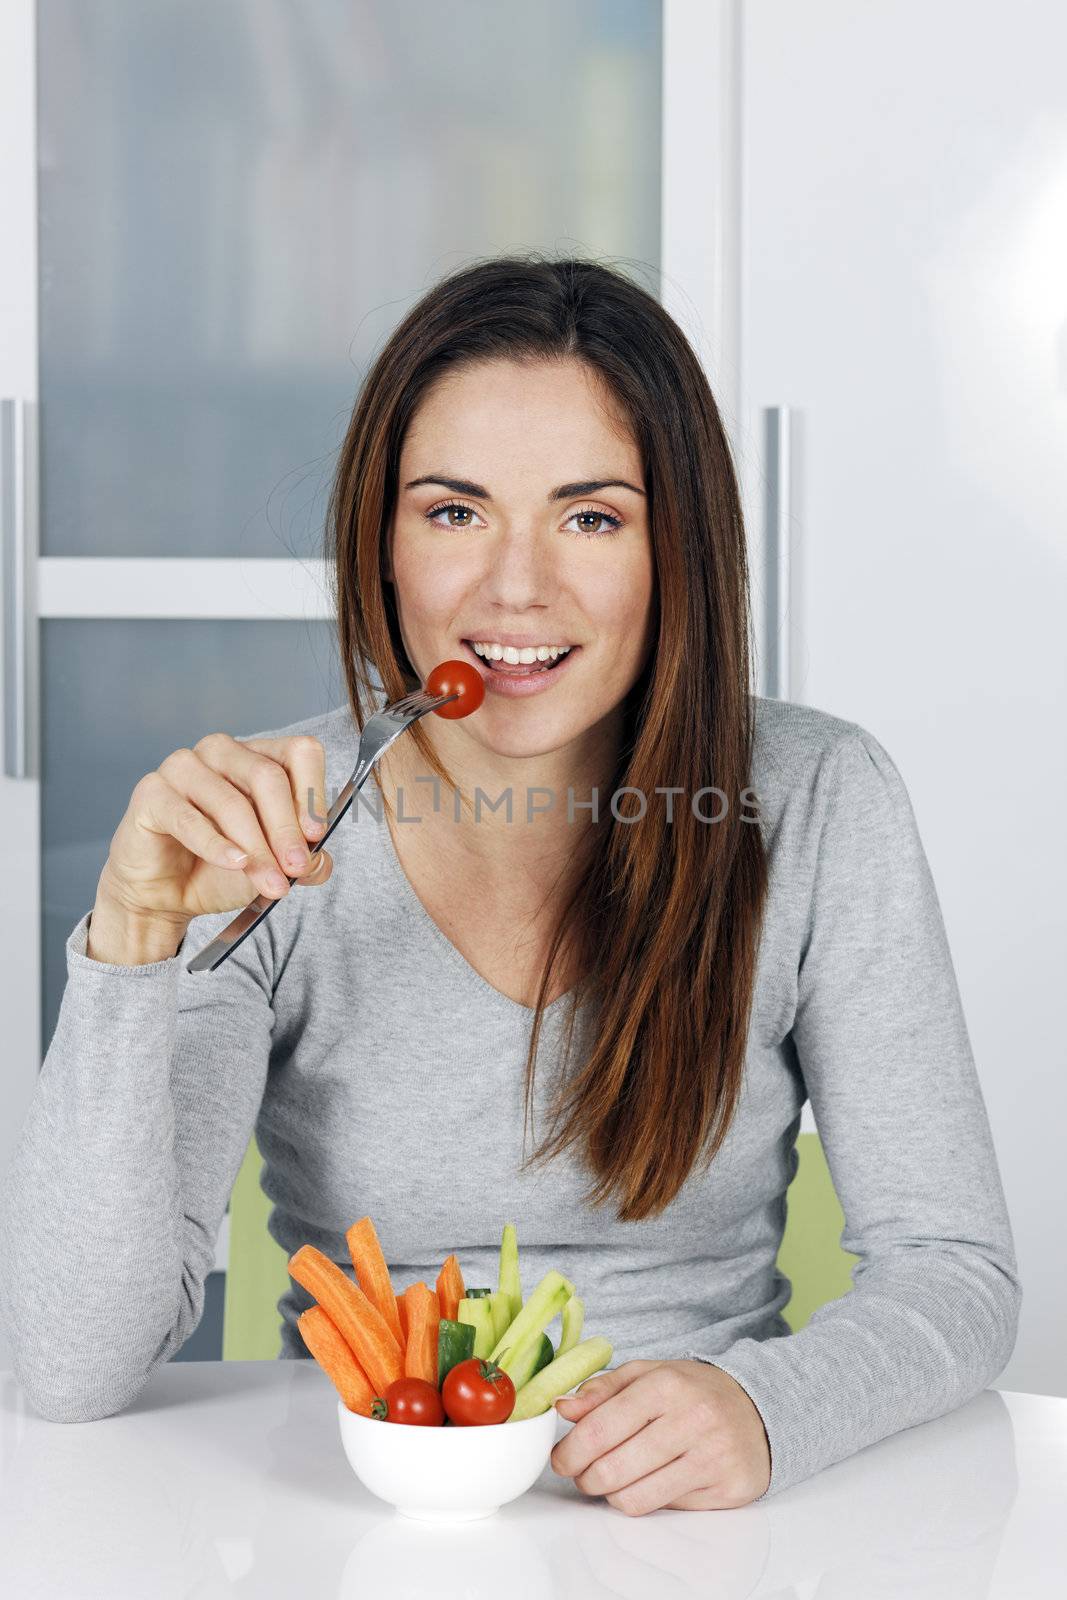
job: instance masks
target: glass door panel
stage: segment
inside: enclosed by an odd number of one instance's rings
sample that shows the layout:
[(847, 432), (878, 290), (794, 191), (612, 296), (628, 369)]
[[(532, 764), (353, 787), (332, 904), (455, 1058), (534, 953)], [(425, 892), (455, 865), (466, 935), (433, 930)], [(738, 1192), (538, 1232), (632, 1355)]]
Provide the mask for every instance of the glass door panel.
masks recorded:
[(315, 555), (332, 462), (360, 374), (396, 321), (434, 278), (469, 258), (516, 248), (593, 250), (655, 268), (659, 261), (661, 5), (643, 0), (576, 6), (567, 1), (484, 0), (315, 0), (315, 4), (228, 0), (39, 0), (40, 359), (44, 556)]
[(42, 622), (42, 840), (43, 998), (42, 1033), (46, 1048), (54, 1032), (66, 977), (65, 943), (73, 926), (92, 906), (110, 843), (137, 781), (176, 748), (193, 745), (206, 733), (221, 730), (241, 736), (303, 720), (347, 702), (336, 649), (336, 627), (330, 622), (267, 621), (63, 619)]
[[(55, 607), (40, 612), (42, 1041), (52, 1039), (66, 976), (63, 946), (73, 924), (90, 908), (111, 837), (138, 778), (174, 749), (218, 727), (245, 734), (299, 720), (344, 702), (331, 622), (303, 619), (303, 610), (257, 601), (223, 618), (191, 615), (140, 616), (128, 596), (144, 592), (146, 558), (311, 560), (321, 555), (324, 510), (336, 453), (363, 371), (406, 310), (445, 271), (503, 251), (593, 254), (631, 271), (655, 292), (661, 257), (663, 7), (659, 0), (614, 0), (596, 4), (389, 0), (152, 0), (37, 0), (37, 181), (39, 198), (40, 578)], [(204, 1322), (176, 1359), (221, 1356), (221, 1273), (210, 1274)], [(118, 616), (101, 609), (102, 589), (127, 597)], [(96, 559), (112, 558), (98, 583), (87, 574)]]

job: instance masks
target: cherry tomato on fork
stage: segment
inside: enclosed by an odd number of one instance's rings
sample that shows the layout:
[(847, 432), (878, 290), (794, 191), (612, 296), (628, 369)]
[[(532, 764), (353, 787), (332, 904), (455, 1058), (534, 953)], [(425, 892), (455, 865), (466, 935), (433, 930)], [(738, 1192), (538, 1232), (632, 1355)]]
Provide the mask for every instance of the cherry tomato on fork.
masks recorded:
[(515, 1406), (516, 1392), (512, 1378), (492, 1360), (473, 1357), (458, 1363), (446, 1374), (441, 1392), (444, 1409), (452, 1423), (458, 1426), (480, 1425), (506, 1422)]
[(477, 710), (484, 700), (485, 690), (483, 677), (474, 666), (465, 661), (449, 660), (436, 665), (426, 679), (425, 688), (429, 694), (442, 695), (458, 692), (458, 698), (437, 709), (434, 714), (446, 720), (455, 720), (466, 716)]
[(444, 1412), (440, 1393), (436, 1386), (424, 1379), (412, 1377), (400, 1377), (388, 1386), (383, 1397), (376, 1397), (372, 1403), (371, 1415), (374, 1419), (412, 1425), (441, 1426), (444, 1421)]

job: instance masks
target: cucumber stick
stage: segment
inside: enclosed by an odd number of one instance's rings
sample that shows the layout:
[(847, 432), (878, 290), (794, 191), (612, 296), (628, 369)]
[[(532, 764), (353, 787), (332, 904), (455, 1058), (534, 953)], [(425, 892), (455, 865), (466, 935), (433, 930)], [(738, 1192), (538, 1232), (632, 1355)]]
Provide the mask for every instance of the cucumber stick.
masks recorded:
[(440, 1319), (438, 1338), (438, 1387), (440, 1387), (451, 1368), (474, 1355), (475, 1331), (472, 1325), (449, 1319)]
[(533, 1371), (534, 1375), (552, 1362), (557, 1353), (546, 1333), (542, 1333), (540, 1349)]
[(518, 1391), (514, 1408), (508, 1421), (520, 1421), (542, 1414), (552, 1406), (555, 1400), (605, 1367), (612, 1357), (612, 1346), (606, 1339), (595, 1337), (581, 1342), (543, 1368)]
[(498, 1291), (494, 1291), (486, 1298), (491, 1312), (491, 1318), (495, 1343), (503, 1338), (513, 1319), (511, 1300), (508, 1294)]
[(552, 1361), (555, 1355), (551, 1341), (545, 1333), (541, 1332), (533, 1335), (521, 1346), (509, 1346), (500, 1357), (498, 1364), (511, 1377), (516, 1393), (540, 1370)]
[(511, 1306), (511, 1320), (517, 1317), (522, 1308), (522, 1295), (519, 1271), (517, 1238), (515, 1226), (510, 1223), (504, 1226), (500, 1250), (499, 1275), (498, 1287), (499, 1291), (508, 1295)]
[(584, 1318), (584, 1303), (577, 1295), (573, 1295), (565, 1304), (562, 1311), (562, 1334), (556, 1355), (564, 1355), (580, 1341)]
[(526, 1342), (534, 1332), (543, 1331), (556, 1315), (561, 1312), (566, 1302), (575, 1292), (575, 1285), (556, 1269), (549, 1269), (502, 1336), (498, 1337), (491, 1354), (494, 1360), (508, 1347)]
[(479, 1287), (475, 1288), (467, 1287), (465, 1291), (466, 1298), (487, 1298), (493, 1291), (487, 1287)]
[(489, 1298), (462, 1299), (458, 1302), (457, 1321), (473, 1326), (474, 1332), (474, 1342), (472, 1354), (477, 1357), (486, 1358), (490, 1355), (495, 1337), (491, 1313), (491, 1302)]

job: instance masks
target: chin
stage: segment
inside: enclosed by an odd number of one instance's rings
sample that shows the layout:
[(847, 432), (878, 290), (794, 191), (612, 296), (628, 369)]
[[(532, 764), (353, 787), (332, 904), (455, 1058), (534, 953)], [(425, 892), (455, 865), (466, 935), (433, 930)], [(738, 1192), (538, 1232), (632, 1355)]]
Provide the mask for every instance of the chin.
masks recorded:
[(548, 756), (566, 747), (588, 730), (586, 725), (579, 725), (556, 714), (537, 721), (528, 715), (525, 727), (517, 727), (513, 719), (502, 716), (499, 725), (495, 727), (487, 720), (477, 731), (472, 728), (471, 732), (485, 748), (501, 756), (518, 759)]

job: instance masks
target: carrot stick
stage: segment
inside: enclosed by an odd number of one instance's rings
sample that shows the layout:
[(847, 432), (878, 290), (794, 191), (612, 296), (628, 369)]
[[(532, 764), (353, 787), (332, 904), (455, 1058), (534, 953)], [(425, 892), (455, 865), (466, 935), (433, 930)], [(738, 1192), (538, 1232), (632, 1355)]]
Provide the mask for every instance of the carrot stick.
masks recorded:
[(402, 1331), (388, 1268), (372, 1219), (366, 1215), (347, 1230), (346, 1238), (359, 1285), (384, 1318), (398, 1343), (403, 1347)]
[(446, 1258), (436, 1281), (436, 1287), (440, 1304), (440, 1316), (451, 1321), (456, 1319), (459, 1302), (465, 1295), (465, 1286), (457, 1258), (453, 1253)]
[(397, 1295), (396, 1300), (399, 1320), (402, 1334), (401, 1349), (405, 1349), (408, 1335), (408, 1308), (409, 1302), (407, 1298), (409, 1290), (405, 1289), (401, 1294)]
[(410, 1285), (397, 1296), (397, 1306), (403, 1334), (402, 1350), (406, 1350), (406, 1345), (410, 1332), (410, 1325), (412, 1298), (414, 1294), (427, 1288), (426, 1284), (422, 1281)]
[(312, 1355), (334, 1384), (347, 1410), (370, 1417), (375, 1391), (344, 1338), (320, 1304), (301, 1312), (297, 1320), (302, 1337)]
[(383, 1395), (389, 1384), (402, 1375), (403, 1363), (400, 1347), (384, 1318), (363, 1292), (337, 1265), (314, 1246), (305, 1243), (288, 1259), (289, 1274), (308, 1291), (327, 1313), (349, 1345), (378, 1395)]
[(441, 1316), (439, 1296), (435, 1290), (430, 1290), (422, 1280), (410, 1285), (397, 1296), (397, 1306), (404, 1337), (402, 1348), (406, 1350), (407, 1341), (410, 1333), (411, 1306), (413, 1297), (417, 1294), (425, 1292), (433, 1296), (435, 1314), (439, 1322)]
[(405, 1351), (405, 1376), (423, 1378), (437, 1387), (439, 1302), (437, 1294), (424, 1283), (415, 1283), (407, 1292), (409, 1333)]

